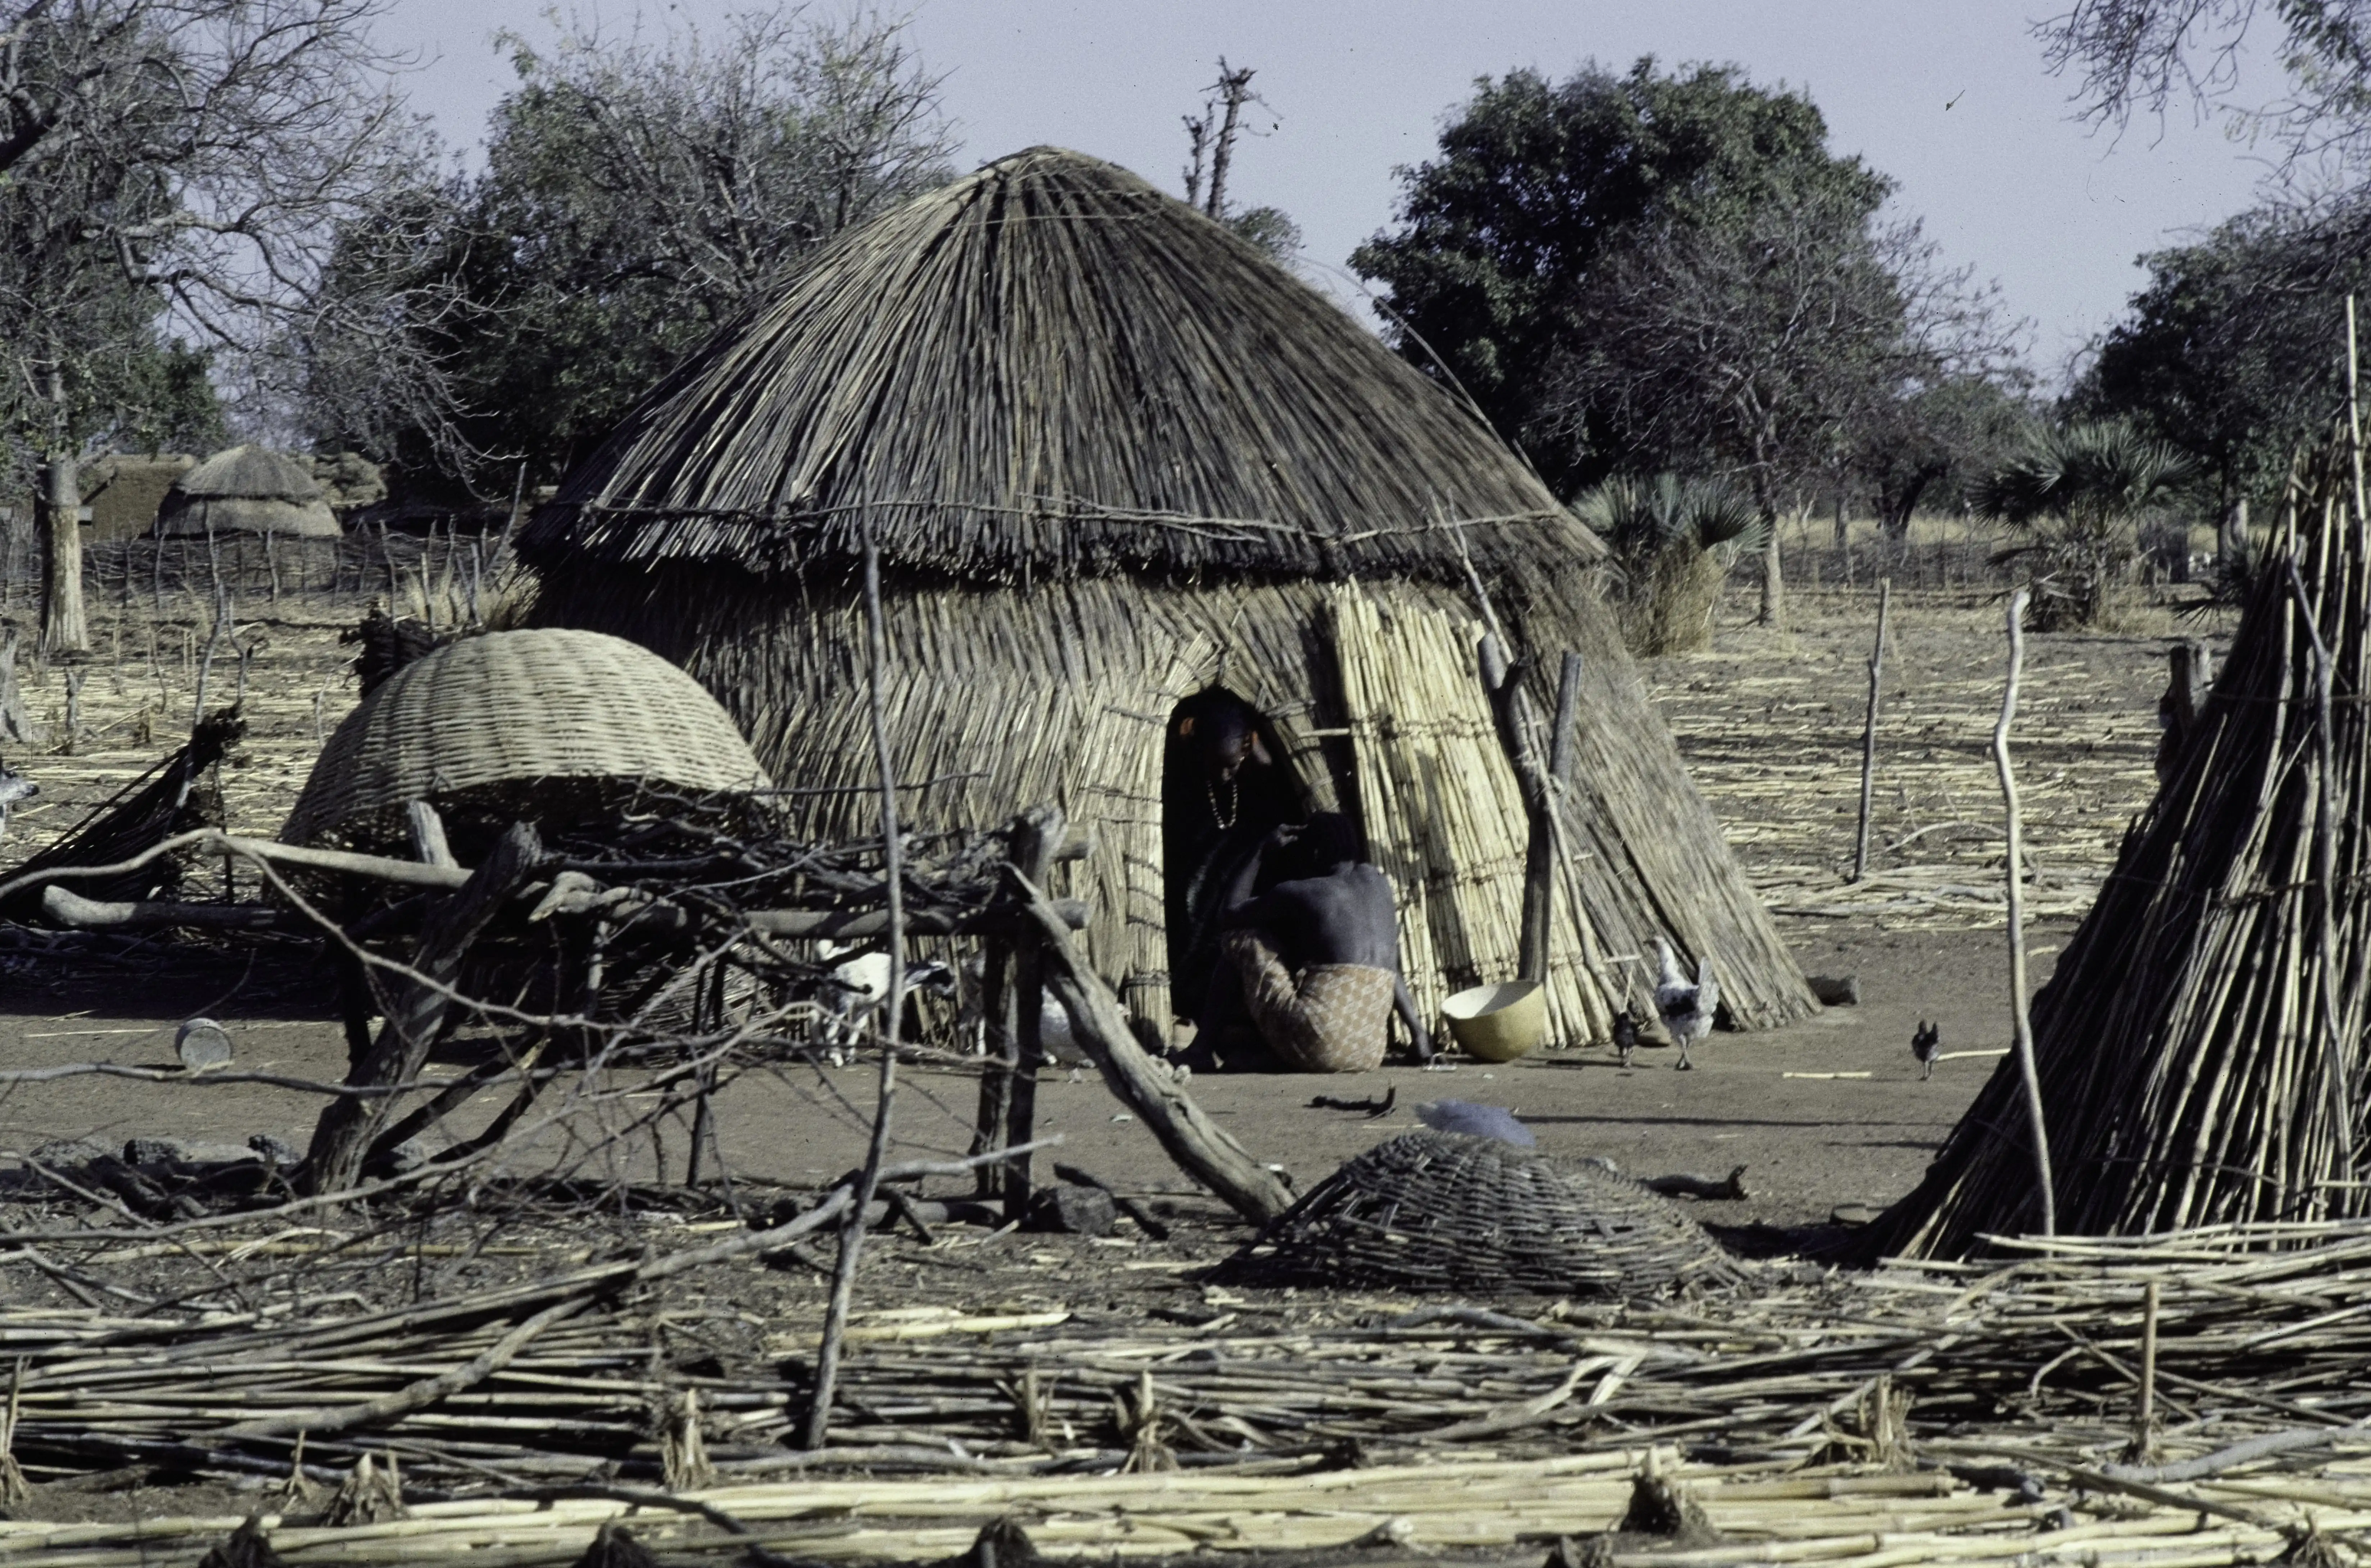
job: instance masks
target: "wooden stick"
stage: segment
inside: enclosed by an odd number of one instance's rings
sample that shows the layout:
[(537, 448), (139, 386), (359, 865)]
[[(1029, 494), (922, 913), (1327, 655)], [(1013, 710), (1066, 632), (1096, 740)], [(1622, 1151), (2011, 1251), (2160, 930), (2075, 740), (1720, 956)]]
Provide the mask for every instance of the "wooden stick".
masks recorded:
[[(1009, 1090), (1005, 1142), (1025, 1144), (1035, 1136), (1035, 1103), (1037, 1076), (1045, 1065), (1042, 1033), (1046, 973), (1041, 941), (1025, 930), (1014, 947), (1011, 985), (1004, 1005), (1012, 1027), (1013, 1063)], [(1042, 885), (1050, 866), (1050, 849), (1064, 837), (1065, 817), (1058, 808), (1043, 804), (1015, 822), (1011, 850), (1012, 863), (1032, 886)], [(1024, 1218), (1034, 1186), (1032, 1161), (1024, 1153), (1000, 1168), (1000, 1192), (1008, 1222)]]
[(1882, 670), (1890, 606), (1891, 577), (1880, 579), (1879, 610), (1875, 644), (1868, 661), (1868, 686), (1865, 721), (1856, 849), (1850, 882), (1859, 882), (1866, 874), (1868, 852), (1877, 732)]
[[(2314, 659), (2316, 775), (2315, 814), (2312, 837), (2318, 919), (2316, 967), (2319, 1005), (2328, 1053), (2323, 1070), (2333, 1140), (2337, 1143), (2336, 1169), (2350, 1172), (2354, 1170), (2354, 1114), (2349, 1084), (2351, 1070), (2337, 1000), (2336, 907), (2339, 882), (2335, 865), (2336, 804), (2336, 767), (2331, 708), (2332, 660), (2319, 629), (2315, 609), (2292, 554), (2286, 565), (2295, 611)], [(2350, 366), (2353, 363), (2353, 296), (2349, 296)]]
[(888, 735), (886, 708), (887, 663), (878, 549), (868, 525), (863, 546), (863, 586), (868, 649), (870, 719), (879, 768), (889, 964), (875, 1112), (866, 1158), (851, 1204), (850, 1217), (842, 1224), (833, 1285), (816, 1359), (803, 1444), (809, 1450), (822, 1447), (827, 1439), (838, 1368), (865, 1229), (864, 1216), (875, 1194), (889, 1144), (896, 1081), (897, 1049), (906, 992), (906, 936), (903, 919), (903, 869), (895, 767)]
[(1558, 808), (1569, 793), (1576, 759), (1575, 743), (1581, 664), (1579, 654), (1567, 651), (1561, 662), (1544, 793), (1546, 810), (1532, 819), (1527, 843), (1525, 878), (1519, 939), (1519, 977), (1544, 982), (1548, 976), (1548, 959), (1556, 869), (1561, 859), (1563, 823)]
[(261, 905), (204, 904), (165, 901), (113, 901), (87, 899), (54, 882), (42, 890), (42, 914), (59, 925), (82, 929), (185, 928), (243, 930), (295, 929), (304, 923), (292, 923), (285, 912)]
[(2139, 1400), (2133, 1442), (2134, 1455), (2145, 1458), (2153, 1447), (2153, 1439), (2160, 1296), (2160, 1282), (2152, 1278), (2145, 1283)]
[[(356, 1086), (386, 1085), (416, 1079), (451, 1005), (449, 984), (479, 933), (536, 870), (542, 857), (541, 842), (531, 825), (515, 823), (466, 885), (433, 915), (422, 935), (413, 968), (441, 985), (409, 984), (395, 1000), (371, 1051), (348, 1078)], [(383, 1097), (346, 1096), (329, 1102), (317, 1124), (302, 1174), (303, 1189), (310, 1193), (341, 1190), (355, 1185), (364, 1153), (387, 1117), (389, 1102)]]
[(2054, 1236), (2056, 1228), (2055, 1195), (2028, 999), (2028, 966), (2023, 921), (2021, 806), (2009, 751), (2009, 735), (2015, 714), (2022, 666), (2022, 620), (2030, 591), (2020, 586), (2008, 602), (2007, 620), (2010, 651), (2001, 712), (1995, 730), (1993, 749), (2005, 801), (2007, 847), (2007, 923), (2009, 949), (2015, 1051), (2022, 1081), (2034, 1156), (2041, 1212), (2041, 1235)]
[(1043, 940), (1047, 982), (1069, 1015), (1073, 1038), (1093, 1055), (1108, 1086), (1137, 1113), (1182, 1168), (1249, 1218), (1264, 1223), (1282, 1213), (1293, 1201), (1286, 1184), (1208, 1117), (1162, 1065), (1154, 1062), (1137, 1041), (1118, 1000), (1077, 954), (1062, 920), (1036, 890), (1012, 873)]

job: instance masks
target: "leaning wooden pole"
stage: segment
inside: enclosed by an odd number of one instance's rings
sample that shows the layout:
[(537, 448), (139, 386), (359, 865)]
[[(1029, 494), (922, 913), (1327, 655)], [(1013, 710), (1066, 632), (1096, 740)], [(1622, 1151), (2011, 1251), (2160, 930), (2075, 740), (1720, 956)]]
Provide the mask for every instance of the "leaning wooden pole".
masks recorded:
[(839, 1358), (869, 1209), (876, 1193), (890, 1140), (907, 967), (902, 895), (902, 864), (895, 773), (886, 720), (887, 661), (878, 550), (868, 525), (863, 549), (863, 588), (867, 630), (870, 716), (880, 776), (889, 963), (888, 984), (880, 1032), (881, 1053), (876, 1109), (867, 1155), (847, 1219), (842, 1222), (833, 1285), (817, 1354), (804, 1437), (806, 1449), (820, 1449), (827, 1441)]
[(1066, 1010), (1074, 1040), (1093, 1056), (1109, 1089), (1135, 1112), (1180, 1167), (1248, 1218), (1264, 1224), (1290, 1207), (1293, 1194), (1277, 1171), (1260, 1162), (1204, 1113), (1166, 1066), (1154, 1060), (1137, 1041), (1124, 1008), (1077, 952), (1058, 911), (1026, 879), (1010, 871), (1026, 921), (1043, 945), (1045, 984)]
[(1868, 686), (1865, 720), (1856, 847), (1851, 881), (1858, 883), (1866, 875), (1872, 809), (1877, 729), (1890, 607), (1891, 578), (1881, 578), (1879, 614), (1875, 643), (1868, 663)]
[(1994, 732), (1993, 749), (2005, 801), (2007, 908), (2015, 1051), (2022, 1083), (2033, 1149), (2041, 1213), (2041, 1235), (2053, 1236), (2056, 1229), (2055, 1193), (2028, 999), (2030, 994), (2022, 894), (2023, 857), (2021, 806), (2009, 750), (2009, 738), (2018, 695), (2023, 653), (2022, 621), (2030, 592), (2021, 586), (2010, 598), (2007, 618), (2010, 651), (2001, 713)]

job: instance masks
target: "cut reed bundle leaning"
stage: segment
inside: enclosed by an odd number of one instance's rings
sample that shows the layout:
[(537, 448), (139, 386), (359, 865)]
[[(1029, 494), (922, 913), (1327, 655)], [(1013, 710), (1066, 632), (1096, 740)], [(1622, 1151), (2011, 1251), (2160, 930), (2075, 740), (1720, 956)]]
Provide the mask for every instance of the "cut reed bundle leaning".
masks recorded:
[[(2362, 455), (2343, 428), (2337, 439), (2300, 462), (2224, 669), (2155, 803), (2130, 829), (2115, 869), (2031, 1009), (2062, 1232), (2131, 1234), (2238, 1221), (2302, 1220), (2365, 1213), (2365, 1010), (2371, 933), (2364, 881), (2371, 850), (2371, 524), (2363, 512)], [(2016, 1069), (2006, 1063), (1967, 1113), (1921, 1184), (1872, 1230), (1872, 1247), (1949, 1258), (2037, 1226), (2030, 1139), (2021, 1135)]]

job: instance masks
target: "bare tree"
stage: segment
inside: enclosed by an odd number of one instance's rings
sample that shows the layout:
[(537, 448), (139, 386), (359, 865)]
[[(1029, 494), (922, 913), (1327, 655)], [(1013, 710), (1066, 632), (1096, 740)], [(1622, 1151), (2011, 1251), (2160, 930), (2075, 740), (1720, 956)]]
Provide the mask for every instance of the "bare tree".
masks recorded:
[[(505, 34), (526, 88), (504, 106), (511, 122), (494, 155), (519, 161), (493, 172), (517, 200), (558, 199), (573, 221), (606, 224), (618, 258), (657, 271), (717, 321), (732, 317), (796, 268), (810, 247), (942, 179), (956, 142), (939, 113), (940, 79), (925, 71), (903, 39), (903, 25), (866, 13), (821, 28), (790, 10), (735, 16), (720, 47), (688, 29), (653, 42), (609, 43), (592, 31), (570, 33), (549, 56)], [(555, 156), (582, 160), (564, 171), (546, 161)]]
[(2123, 125), (2135, 111), (2161, 115), (2184, 98), (2203, 111), (2224, 102), (2238, 86), (2241, 49), (2268, 16), (2283, 35), (2277, 56), (2289, 74), (2292, 93), (2252, 111), (2231, 107), (2230, 112), (2284, 144), (2292, 159), (2317, 160), (2325, 154), (2356, 164), (2371, 150), (2371, 0), (2076, 0), (2070, 9), (2036, 26), (2053, 70), (2076, 74), (2084, 112), (2093, 119)]
[(1231, 68), (1222, 55), (1218, 62), (1218, 77), (1207, 90), (1199, 114), (1182, 117), (1189, 142), (1189, 161), (1184, 172), (1186, 201), (1279, 260), (1289, 259), (1302, 243), (1301, 229), (1282, 209), (1265, 204), (1239, 212), (1229, 209), (1227, 190), (1235, 144), (1245, 129), (1242, 113), (1247, 105), (1271, 106), (1249, 89), (1255, 72), (1252, 68)]
[(1857, 195), (1812, 188), (1765, 197), (1737, 222), (1719, 225), (1668, 223), (1642, 231), (1601, 267), (1574, 303), (1575, 340), (1585, 347), (1562, 356), (1553, 370), (1550, 428), (1568, 439), (1600, 441), (1665, 467), (1731, 474), (1751, 492), (1765, 530), (1763, 621), (1785, 624), (1775, 519), (1794, 491), (1845, 465), (1855, 432), (1929, 378), (2005, 355), (2014, 340), (1983, 292), (1967, 289), (1965, 274), (1940, 271), (1914, 224), (1877, 229)]
[(496, 110), (482, 175), (440, 182), (419, 178), (344, 227), (313, 316), (290, 343), (306, 369), (306, 406), (319, 438), (349, 444), (420, 476), (468, 482), (491, 466), (506, 495), (522, 457), (544, 477), (564, 469), (575, 451), (604, 434), (643, 391), (719, 327), (768, 300), (831, 237), (946, 179), (955, 140), (938, 110), (939, 82), (916, 58), (900, 22), (866, 13), (826, 23), (786, 10), (736, 16), (715, 36), (685, 26), (618, 37), (573, 27), (548, 46), (505, 35), (519, 80)]
[(46, 568), (42, 638), (54, 652), (85, 648), (75, 471), (93, 386), (109, 356), (154, 345), (160, 316), (204, 340), (252, 350), (310, 290), (336, 223), (404, 163), (409, 127), (366, 33), (379, 0), (8, 0), (0, 6), (0, 363), (17, 436), (39, 449), (43, 473), (37, 520)]

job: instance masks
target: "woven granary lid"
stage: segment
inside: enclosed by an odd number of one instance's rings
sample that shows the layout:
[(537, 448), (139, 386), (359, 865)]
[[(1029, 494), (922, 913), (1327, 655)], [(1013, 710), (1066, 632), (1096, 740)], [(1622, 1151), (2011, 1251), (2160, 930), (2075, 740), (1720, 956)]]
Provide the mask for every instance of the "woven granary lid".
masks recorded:
[(535, 786), (568, 781), (614, 781), (626, 789), (649, 783), (700, 795), (766, 788), (769, 781), (732, 719), (691, 676), (640, 645), (600, 633), (569, 628), (493, 632), (451, 643), (396, 672), (341, 723), (324, 749), (281, 836), (291, 844), (332, 839), (357, 843), (387, 837), (411, 799), (444, 805), (476, 794), (504, 793), (532, 808)]
[(1683, 1288), (1730, 1286), (1751, 1277), (1751, 1269), (1727, 1253), (1702, 1228), (1662, 1195), (1598, 1165), (1487, 1138), (1428, 1131), (1405, 1135), (1353, 1159), (1318, 1184), (1224, 1266), (1229, 1277), (1263, 1283), (1428, 1290), (1511, 1290), (1628, 1298)]

